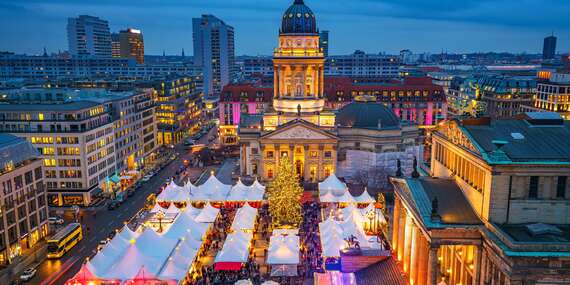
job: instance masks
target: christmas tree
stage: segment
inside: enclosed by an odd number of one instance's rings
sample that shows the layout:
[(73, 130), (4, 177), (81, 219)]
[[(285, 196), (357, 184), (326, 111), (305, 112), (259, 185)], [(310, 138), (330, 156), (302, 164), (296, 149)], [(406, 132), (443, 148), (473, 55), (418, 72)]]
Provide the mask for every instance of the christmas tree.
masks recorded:
[(302, 222), (302, 215), (301, 198), (303, 194), (303, 189), (300, 185), (298, 176), (290, 160), (286, 157), (281, 157), (279, 165), (276, 173), (276, 177), (270, 185), (268, 191), (269, 211), (272, 218), (274, 228), (287, 227), (296, 227)]

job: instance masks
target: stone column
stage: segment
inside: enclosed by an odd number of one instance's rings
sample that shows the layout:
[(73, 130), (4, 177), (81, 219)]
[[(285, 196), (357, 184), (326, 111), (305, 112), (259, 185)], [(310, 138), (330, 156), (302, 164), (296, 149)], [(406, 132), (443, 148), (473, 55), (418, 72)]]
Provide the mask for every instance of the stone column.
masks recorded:
[(405, 230), (405, 235), (403, 251), (403, 261), (404, 259), (403, 266), (404, 272), (409, 275), (410, 271), (409, 269), (411, 253), (412, 232), (413, 228), (413, 223), (412, 219), (410, 215), (407, 215), (406, 219)]
[(317, 169), (317, 178), (320, 182), (328, 177), (324, 177), (323, 179), (324, 173), (324, 167), (323, 163), (324, 155), (324, 144), (319, 144), (318, 149), (318, 161), (319, 161)]
[(280, 84), (278, 74), (279, 68), (278, 66), (274, 66), (274, 98), (277, 98), (279, 93)]
[(404, 248), (405, 234), (406, 216), (408, 215), (407, 210), (403, 207), (401, 207), (400, 210), (399, 221), (398, 236), (397, 255), (398, 261), (402, 262), (404, 259)]
[(437, 285), (438, 265), (437, 254), (439, 247), (439, 246), (430, 245), (432, 246), (429, 248), (428, 265), (428, 280), (427, 284), (430, 285)]
[(473, 284), (479, 284), (481, 279), (482, 274), (482, 251), (481, 246), (476, 246), (475, 257), (473, 263), (474, 261), (473, 275), (474, 273), (473, 280)]
[(305, 180), (310, 180), (310, 175), (309, 156), (308, 154), (309, 150), (309, 145), (305, 144), (303, 146), (304, 161), (303, 162), (303, 169)]
[(426, 238), (422, 235), (420, 235), (419, 249), (418, 254), (418, 265), (416, 282), (414, 284), (422, 285), (426, 285), (427, 278), (428, 258), (429, 244)]
[(399, 221), (400, 217), (399, 217), (401, 209), (399, 197), (395, 194), (395, 199), (393, 215), (392, 220), (392, 240), (391, 242), (392, 250), (395, 254), (399, 248), (398, 249), (397, 243), (398, 245), (398, 232), (400, 224)]
[(414, 224), (412, 226), (412, 232), (411, 251), (410, 255), (409, 272), (408, 278), (409, 282), (409, 284), (414, 285), (415, 285), (416, 278), (418, 266), (418, 258), (417, 258), (419, 247), (419, 235), (420, 235), (418, 227)]

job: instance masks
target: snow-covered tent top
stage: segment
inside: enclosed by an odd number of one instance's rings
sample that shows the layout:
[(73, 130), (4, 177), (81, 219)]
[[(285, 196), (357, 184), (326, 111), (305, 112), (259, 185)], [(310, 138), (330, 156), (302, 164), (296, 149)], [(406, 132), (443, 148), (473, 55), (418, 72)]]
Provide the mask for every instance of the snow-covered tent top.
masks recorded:
[(249, 247), (253, 234), (244, 232), (239, 230), (228, 235), (225, 241), (222, 249), (215, 258), (215, 262), (238, 262), (242, 263), (247, 262), (249, 253)]
[(238, 209), (232, 224), (231, 229), (236, 230), (253, 230), (258, 212), (258, 210), (250, 206), (249, 203), (245, 203), (244, 206)]
[(159, 273), (158, 277), (162, 280), (166, 280), (170, 279), (177, 280), (183, 280), (187, 274), (189, 268), (192, 264), (195, 258), (197, 253), (197, 249), (194, 245), (192, 239), (186, 239), (178, 244), (174, 251), (174, 254), (168, 258), (168, 260)]
[(340, 196), (336, 197), (337, 202), (342, 203), (355, 203), (356, 201), (354, 197), (352, 196), (348, 190), (347, 190)]
[(203, 184), (197, 187), (191, 194), (190, 200), (194, 201), (225, 201), (232, 187), (221, 182), (212, 174), (207, 181)]
[(270, 237), (270, 242), (268, 250), (268, 254), (267, 263), (270, 264), (288, 265), (299, 264), (299, 251), (300, 249), (299, 236), (295, 235), (274, 235)]
[(266, 187), (267, 186), (262, 185), (257, 179), (257, 178), (253, 181), (252, 187), (265, 191)]
[(319, 195), (323, 195), (327, 192), (332, 192), (335, 196), (339, 196), (343, 194), (347, 188), (346, 184), (339, 180), (337, 176), (335, 174), (331, 174), (330, 176), (326, 178), (322, 183), (321, 181), (318, 185), (319, 189)]
[(357, 203), (372, 203), (376, 202), (375, 199), (371, 196), (370, 195), (366, 189), (365, 189), (363, 193), (360, 196), (354, 197)]
[(215, 221), (220, 210), (214, 207), (209, 203), (207, 203), (197, 216), (196, 215), (195, 221), (201, 223), (212, 223)]

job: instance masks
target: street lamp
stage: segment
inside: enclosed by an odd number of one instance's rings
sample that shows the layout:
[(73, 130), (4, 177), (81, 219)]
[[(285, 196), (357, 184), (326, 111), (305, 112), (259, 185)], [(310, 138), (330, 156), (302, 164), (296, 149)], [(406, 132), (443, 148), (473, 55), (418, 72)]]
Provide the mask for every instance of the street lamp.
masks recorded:
[(162, 233), (163, 230), (162, 225), (162, 221), (165, 216), (165, 213), (161, 210), (159, 210), (155, 215), (156, 219), (157, 218), (159, 222), (159, 227), (158, 232), (161, 233)]
[(375, 230), (373, 226), (373, 221), (375, 218), (376, 214), (374, 210), (371, 210), (366, 213), (366, 216), (369, 220), (369, 231), (375, 234), (376, 234)]

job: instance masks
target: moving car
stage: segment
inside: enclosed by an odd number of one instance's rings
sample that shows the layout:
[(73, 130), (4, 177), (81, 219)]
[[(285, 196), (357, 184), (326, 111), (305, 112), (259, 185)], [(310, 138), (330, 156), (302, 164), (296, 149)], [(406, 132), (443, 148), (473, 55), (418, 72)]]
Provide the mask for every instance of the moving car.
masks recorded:
[(64, 220), (62, 218), (58, 217), (49, 217), (48, 219), (48, 223), (51, 224), (60, 225), (64, 224)]
[(120, 203), (119, 205), (119, 202), (115, 201), (111, 201), (108, 205), (107, 208), (109, 210), (113, 210), (119, 207)]
[(27, 268), (20, 276), (20, 280), (23, 281), (28, 281), (32, 279), (35, 275), (37, 271), (35, 268)]

